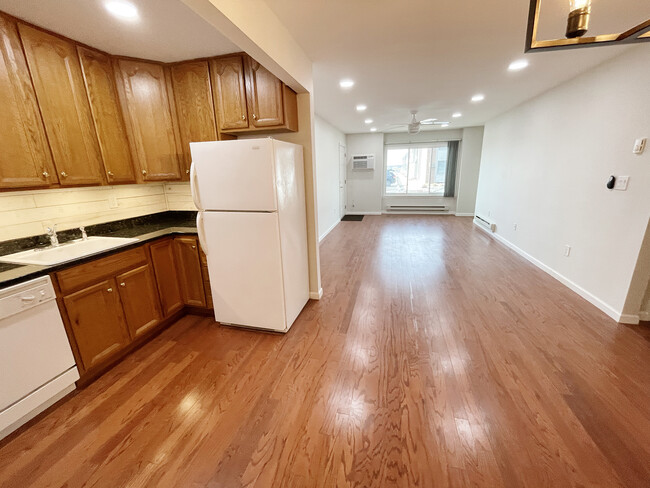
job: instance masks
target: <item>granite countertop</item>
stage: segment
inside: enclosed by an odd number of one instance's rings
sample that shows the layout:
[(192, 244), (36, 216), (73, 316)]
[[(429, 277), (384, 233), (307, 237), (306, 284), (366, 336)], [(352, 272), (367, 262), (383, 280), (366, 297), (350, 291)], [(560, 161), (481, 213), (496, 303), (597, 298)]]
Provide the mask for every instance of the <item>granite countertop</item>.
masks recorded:
[[(135, 218), (105, 223), (86, 227), (87, 235), (92, 236), (119, 237), (135, 238), (138, 240), (111, 249), (90, 254), (62, 263), (50, 266), (34, 265), (24, 265), (8, 263), (0, 263), (0, 288), (4, 288), (57, 271), (134, 247), (138, 246), (145, 242), (169, 235), (178, 234), (196, 234), (195, 212), (180, 212), (169, 211)], [(0, 255), (6, 255), (28, 249), (48, 246), (49, 239), (45, 235), (0, 242)], [(80, 238), (80, 233), (77, 229), (57, 233), (61, 243)]]

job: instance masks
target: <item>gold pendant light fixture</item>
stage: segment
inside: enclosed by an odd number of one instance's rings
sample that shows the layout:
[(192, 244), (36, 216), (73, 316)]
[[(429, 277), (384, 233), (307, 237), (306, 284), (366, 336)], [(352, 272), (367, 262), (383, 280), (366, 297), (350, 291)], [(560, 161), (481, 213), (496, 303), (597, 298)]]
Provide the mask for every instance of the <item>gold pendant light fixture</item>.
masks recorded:
[[(646, 19), (642, 22), (621, 33), (603, 34), (590, 37), (584, 35), (588, 34), (590, 19), (592, 12), (592, 0), (565, 0), (568, 4), (568, 13), (566, 29), (566, 37), (562, 39), (554, 39), (542, 40), (538, 39), (541, 5), (543, 0), (531, 0), (530, 5), (525, 52), (536, 51), (542, 51), (588, 47), (605, 44), (624, 44), (650, 41), (650, 19)], [(606, 2), (615, 2), (619, 5), (620, 0), (593, 0), (593, 14), (596, 18), (599, 13), (598, 4), (602, 5)]]

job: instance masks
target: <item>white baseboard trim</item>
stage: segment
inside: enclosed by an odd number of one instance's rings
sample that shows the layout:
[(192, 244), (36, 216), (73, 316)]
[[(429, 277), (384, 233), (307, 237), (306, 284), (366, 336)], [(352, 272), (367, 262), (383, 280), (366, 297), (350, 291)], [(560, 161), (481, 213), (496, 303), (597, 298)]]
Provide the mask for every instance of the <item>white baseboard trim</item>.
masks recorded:
[(639, 313), (638, 317), (639, 321), (650, 321), (650, 311), (643, 311)]
[(311, 292), (310, 290), (309, 297), (310, 299), (319, 300), (322, 298), (323, 294), (323, 289), (322, 287), (317, 291), (319, 292)]
[(346, 215), (382, 215), (382, 212), (346, 212)]
[(473, 217), (476, 215), (473, 213), (460, 213), (456, 212), (455, 215), (455, 216), (460, 217)]
[(321, 242), (336, 226), (340, 223), (340, 219), (337, 221), (324, 232), (319, 238), (319, 242)]
[(637, 315), (624, 315), (594, 295), (577, 284), (521, 249), (497, 233), (493, 233), (475, 223), (476, 227), (506, 246), (566, 286), (619, 323), (633, 324), (638, 323), (639, 319)]

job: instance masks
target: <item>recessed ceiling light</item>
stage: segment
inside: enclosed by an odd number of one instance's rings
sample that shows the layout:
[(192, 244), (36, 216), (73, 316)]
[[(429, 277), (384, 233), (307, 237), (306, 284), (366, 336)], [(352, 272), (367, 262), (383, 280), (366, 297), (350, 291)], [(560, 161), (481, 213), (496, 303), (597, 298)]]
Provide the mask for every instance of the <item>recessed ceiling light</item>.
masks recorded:
[(354, 82), (353, 80), (348, 79), (344, 79), (339, 82), (340, 87), (344, 89), (348, 89), (353, 87), (355, 83)]
[(453, 119), (454, 118), (458, 118), (462, 116), (462, 113), (458, 112), (456, 112), (452, 114)]
[(367, 119), (365, 119), (364, 122), (365, 124), (369, 124), (373, 123), (373, 119), (369, 118)]
[(371, 132), (376, 132), (377, 130), (377, 128), (375, 127), (373, 127), (371, 128), (370, 129)]
[(108, 12), (114, 16), (120, 19), (130, 21), (134, 21), (139, 19), (139, 15), (137, 7), (132, 3), (126, 0), (108, 0), (103, 3)]
[(449, 123), (442, 123), (444, 124), (440, 124), (441, 129), (442, 128), (445, 128), (449, 126)]
[(471, 99), (472, 102), (480, 102), (484, 100), (485, 98), (486, 97), (482, 94), (475, 94)]
[(360, 104), (356, 106), (356, 110), (360, 112), (362, 112), (366, 110), (367, 108), (367, 106), (363, 104)]
[(529, 64), (528, 60), (524, 59), (514, 61), (509, 65), (508, 70), (511, 71), (518, 71), (526, 68)]

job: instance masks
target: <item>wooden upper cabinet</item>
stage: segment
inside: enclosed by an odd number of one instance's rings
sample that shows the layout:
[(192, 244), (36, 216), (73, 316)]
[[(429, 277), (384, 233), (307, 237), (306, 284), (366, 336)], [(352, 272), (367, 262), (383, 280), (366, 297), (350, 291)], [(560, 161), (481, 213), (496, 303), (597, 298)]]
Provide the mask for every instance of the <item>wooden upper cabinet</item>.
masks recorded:
[(250, 120), (253, 126), (258, 127), (262, 127), (277, 126), (283, 124), (284, 120), (283, 99), (283, 83), (265, 68), (248, 56), (246, 59), (246, 84), (248, 99), (248, 111)]
[(63, 298), (71, 326), (85, 370), (95, 367), (107, 362), (130, 343), (131, 339), (125, 323), (119, 296), (114, 279), (109, 279), (80, 290)]
[(71, 42), (18, 22), (18, 27), (49, 142), (61, 185), (86, 185), (101, 184), (104, 180), (102, 174), (102, 162), (90, 108), (85, 90), (83, 77), (75, 45)]
[(140, 173), (140, 181), (150, 181), (173, 180), (181, 177), (173, 118), (164, 66), (158, 63), (120, 59), (117, 62), (117, 75), (120, 80), (118, 87), (124, 107), (127, 121), (127, 128)]
[(83, 73), (84, 81), (98, 138), (107, 180), (109, 184), (124, 183), (134, 183), (136, 178), (123, 116), (119, 102), (111, 59), (109, 55), (78, 45), (77, 49)]
[(123, 305), (126, 322), (132, 338), (135, 339), (160, 323), (162, 317), (157, 290), (151, 266), (147, 264), (121, 274), (116, 277), (120, 297)]
[(206, 307), (204, 286), (199, 251), (198, 238), (191, 236), (175, 237), (174, 242), (176, 249), (179, 276), (183, 298), (185, 304), (200, 307)]
[(0, 15), (0, 105), (1, 109), (0, 122), (0, 188), (16, 188), (48, 186), (58, 182), (56, 173), (26, 62), (22, 49), (16, 25), (12, 20)]
[(216, 141), (218, 138), (211, 89), (208, 61), (192, 61), (171, 66), (171, 76), (178, 121), (183, 156), (183, 173), (189, 174), (191, 159), (189, 142)]
[(244, 129), (249, 127), (243, 57), (239, 55), (210, 59), (210, 69), (215, 109), (220, 130)]

